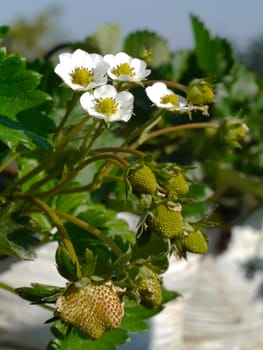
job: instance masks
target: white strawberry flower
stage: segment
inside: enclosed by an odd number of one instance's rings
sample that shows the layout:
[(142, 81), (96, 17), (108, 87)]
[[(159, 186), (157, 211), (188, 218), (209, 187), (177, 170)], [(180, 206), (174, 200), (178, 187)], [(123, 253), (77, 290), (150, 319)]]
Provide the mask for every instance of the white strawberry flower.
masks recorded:
[(99, 119), (104, 119), (106, 123), (117, 121), (121, 121), (128, 122), (132, 115), (133, 111), (134, 96), (128, 91), (124, 91), (118, 92), (114, 86), (110, 85), (105, 85), (95, 89), (92, 93), (90, 92), (86, 92), (81, 96), (80, 101), (82, 107), (92, 116)]
[(171, 90), (167, 88), (166, 84), (162, 82), (157, 82), (150, 86), (146, 87), (146, 93), (148, 97), (157, 107), (165, 109), (168, 109), (172, 111), (190, 111), (190, 109), (187, 105), (187, 100), (183, 97), (176, 94)]
[(84, 91), (98, 87), (107, 83), (107, 71), (109, 67), (109, 64), (105, 62), (105, 61), (101, 55), (93, 53), (92, 54), (80, 49), (78, 49), (72, 53), (63, 53), (59, 55), (59, 62), (55, 68), (55, 72), (65, 83), (67, 85), (74, 90)]
[(123, 52), (120, 52), (115, 55), (109, 54), (104, 56), (105, 61), (110, 65), (108, 72), (109, 77), (113, 80), (125, 81), (134, 82), (139, 82), (145, 79), (151, 72), (151, 70), (147, 68), (146, 62), (138, 58), (134, 58)]

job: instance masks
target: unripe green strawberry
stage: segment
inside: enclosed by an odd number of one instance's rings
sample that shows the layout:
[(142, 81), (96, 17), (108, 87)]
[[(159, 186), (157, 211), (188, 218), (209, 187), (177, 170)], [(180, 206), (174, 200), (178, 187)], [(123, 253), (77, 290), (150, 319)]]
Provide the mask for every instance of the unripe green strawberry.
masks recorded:
[(114, 286), (111, 284), (95, 284), (93, 282), (84, 287), (77, 287), (73, 284), (69, 286), (64, 295), (58, 298), (56, 305), (57, 306), (56, 315), (65, 322), (76, 327), (85, 334), (94, 339), (98, 339), (108, 330), (119, 328), (124, 313), (122, 304)]
[(208, 246), (206, 241), (201, 231), (199, 230), (195, 231), (193, 231), (188, 233), (188, 235), (183, 238), (182, 242), (185, 249), (190, 252), (200, 254), (205, 254), (208, 250)]
[(136, 286), (141, 300), (141, 304), (148, 308), (153, 309), (155, 309), (161, 306), (162, 302), (162, 294), (160, 282), (158, 278), (158, 275), (156, 274), (151, 270), (145, 266), (143, 268), (143, 273), (139, 274), (139, 275), (136, 281)]
[(179, 194), (185, 194), (189, 191), (189, 187), (184, 177), (181, 173), (178, 173), (169, 180), (168, 182), (164, 183), (163, 187), (164, 187), (167, 192), (172, 196), (175, 196)]
[(156, 234), (164, 238), (169, 239), (182, 235), (184, 231), (184, 227), (183, 218), (180, 212), (174, 210), (170, 208), (164, 204), (157, 204), (153, 210), (153, 215), (148, 215), (146, 221), (148, 225), (150, 230)]
[(187, 90), (187, 99), (188, 103), (191, 103), (197, 105), (206, 105), (212, 103), (214, 99), (214, 92), (212, 87), (211, 84), (204, 79), (194, 79), (190, 84)]
[(156, 178), (153, 172), (149, 166), (145, 165), (144, 164), (141, 168), (129, 169), (127, 177), (132, 187), (133, 192), (136, 194), (153, 194), (157, 189), (157, 183)]

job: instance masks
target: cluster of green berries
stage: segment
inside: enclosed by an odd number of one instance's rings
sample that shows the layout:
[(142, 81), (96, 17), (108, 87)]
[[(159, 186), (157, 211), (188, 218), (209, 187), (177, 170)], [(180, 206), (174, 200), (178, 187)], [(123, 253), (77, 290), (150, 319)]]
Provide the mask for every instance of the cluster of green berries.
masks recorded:
[[(131, 167), (128, 171), (127, 178), (134, 194), (136, 194), (139, 198), (142, 194), (157, 195), (158, 199), (158, 189), (165, 191), (168, 196), (174, 197), (178, 195), (187, 193), (189, 188), (187, 183), (182, 174), (180, 173), (170, 177), (170, 179), (160, 186), (154, 173), (149, 165), (144, 164), (136, 168)], [(180, 212), (180, 206), (171, 207), (164, 203), (160, 203), (158, 204), (153, 201), (153, 205), (151, 207), (150, 212), (146, 220), (146, 222), (151, 232), (155, 233), (166, 239), (170, 239), (183, 234), (184, 231), (183, 218)]]
[[(144, 193), (152, 196), (153, 200), (150, 207), (149, 213), (145, 220), (148, 230), (146, 231), (156, 234), (165, 239), (174, 239), (180, 242), (179, 247), (185, 251), (202, 254), (207, 252), (208, 249), (206, 239), (200, 230), (186, 231), (184, 223), (184, 219), (181, 213), (182, 206), (178, 198), (183, 195), (187, 194), (189, 190), (189, 186), (182, 171), (171, 171), (171, 173), (166, 174), (166, 179), (157, 179), (156, 175), (149, 165), (145, 164), (135, 165), (131, 166), (127, 172), (127, 179), (131, 188), (132, 192), (140, 198)], [(164, 197), (165, 201), (159, 199)], [(158, 198), (155, 202), (154, 198)]]
[(140, 197), (143, 194), (149, 194), (154, 195), (160, 186), (164, 189), (169, 196), (175, 196), (185, 194), (189, 191), (189, 187), (182, 173), (178, 171), (177, 173), (173, 173), (167, 181), (163, 181), (159, 184), (155, 175), (153, 171), (149, 165), (136, 163), (131, 165), (128, 169), (127, 174), (127, 179), (133, 193)]

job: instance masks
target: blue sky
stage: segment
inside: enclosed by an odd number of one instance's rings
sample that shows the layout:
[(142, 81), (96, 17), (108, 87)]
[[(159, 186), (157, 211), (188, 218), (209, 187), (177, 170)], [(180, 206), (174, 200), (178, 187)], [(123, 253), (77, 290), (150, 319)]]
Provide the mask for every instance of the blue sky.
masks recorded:
[(229, 38), (233, 42), (240, 48), (244, 47), (250, 40), (259, 34), (263, 34), (263, 0), (168, 0), (155, 1), (151, 0), (73, 0), (43, 0), (39, 1), (33, 0), (9, 0), (1, 2), (0, 10), (0, 24), (9, 24), (20, 15), (30, 18), (41, 11), (56, 5), (61, 7), (60, 13), (55, 16), (61, 28), (65, 29), (64, 34), (65, 40), (80, 40), (94, 32), (98, 26), (107, 22), (120, 24), (124, 35), (132, 31), (140, 29), (146, 29), (155, 31), (162, 36), (167, 39), (172, 49), (187, 48), (192, 47), (193, 41), (189, 16), (191, 13), (200, 17), (213, 34)]

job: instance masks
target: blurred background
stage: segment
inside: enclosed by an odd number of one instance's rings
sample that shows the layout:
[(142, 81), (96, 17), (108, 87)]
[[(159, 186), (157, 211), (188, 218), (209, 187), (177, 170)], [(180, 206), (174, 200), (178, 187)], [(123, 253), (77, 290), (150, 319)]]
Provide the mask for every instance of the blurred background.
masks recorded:
[(9, 36), (9, 45), (14, 45), (14, 49), (27, 56), (31, 57), (40, 53), (56, 43), (81, 40), (95, 31), (97, 27), (107, 22), (118, 23), (121, 27), (123, 38), (130, 32), (140, 29), (155, 31), (161, 36), (168, 41), (169, 46), (172, 50), (193, 48), (193, 36), (189, 17), (190, 13), (198, 16), (206, 25), (213, 35), (217, 35), (227, 38), (241, 55), (246, 57), (247, 62), (253, 63), (253, 53), (263, 51), (259, 44), (263, 36), (263, 24), (262, 20), (263, 2), (259, 0), (244, 1), (234, 0), (222, 0), (218, 2), (203, 0), (172, 1), (166, 0), (155, 2), (148, 0), (140, 0), (126, 1), (116, 0), (110, 1), (102, 0), (98, 1), (42, 0), (38, 2), (33, 0), (22, 1), (16, 0), (10, 0), (1, 3), (0, 20), (1, 25), (10, 25), (13, 29)]

